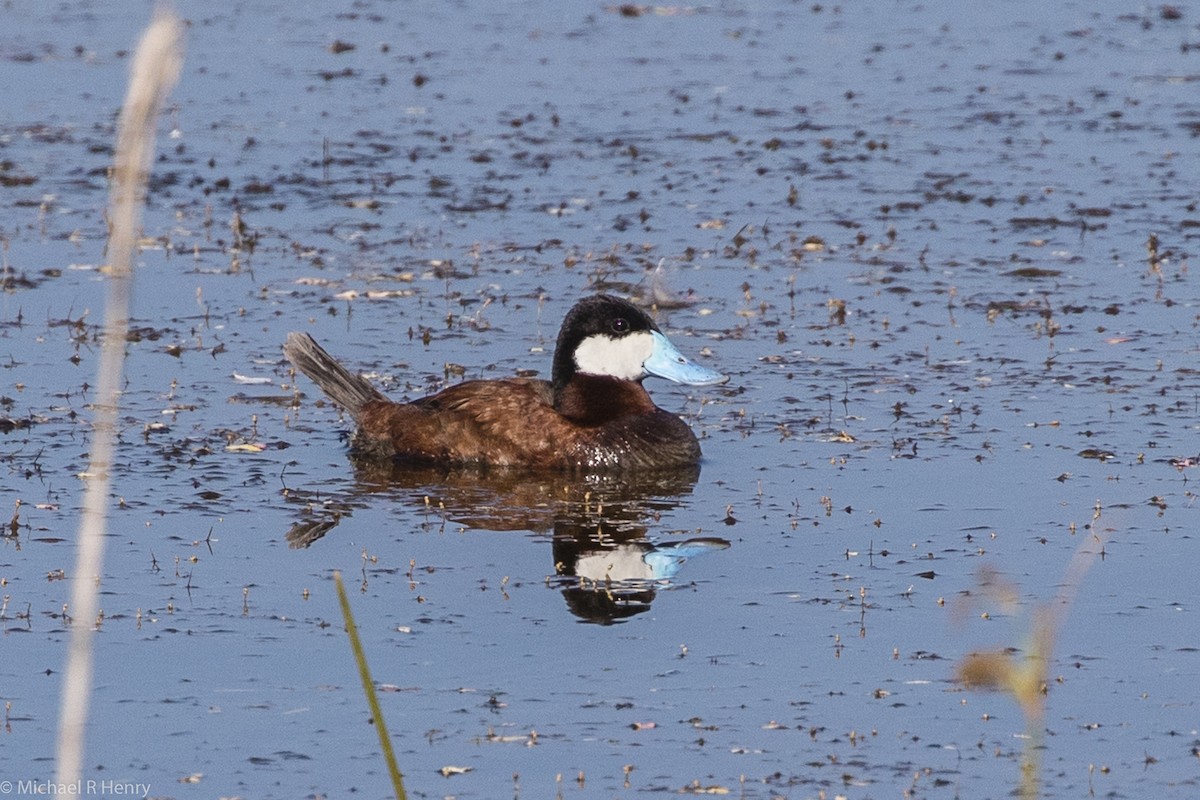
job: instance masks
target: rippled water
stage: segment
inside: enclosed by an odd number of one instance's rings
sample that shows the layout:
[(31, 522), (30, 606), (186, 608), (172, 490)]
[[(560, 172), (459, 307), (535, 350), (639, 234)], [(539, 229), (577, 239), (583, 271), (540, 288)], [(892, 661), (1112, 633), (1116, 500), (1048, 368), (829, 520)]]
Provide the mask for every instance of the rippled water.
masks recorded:
[[(390, 790), (331, 589), (333, 569), (352, 577), (354, 607), (411, 796), (609, 797), (723, 790), (741, 797), (1003, 797), (1016, 789), (1027, 724), (1010, 695), (964, 691), (954, 674), (975, 648), (1026, 648), (1039, 607), (1061, 611), (1042, 724), (1044, 796), (1190, 797), (1199, 791), (1193, 465), (1200, 421), (1196, 281), (1189, 264), (1197, 236), (1200, 20), (1186, 5), (1009, 3), (991, 13), (954, 4), (726, 4), (652, 7), (464, 2), (426, 6), (368, 0), (351, 4), (188, 5), (188, 60), (161, 138), (144, 230), (105, 575), (87, 778), (149, 782), (154, 797), (386, 796)], [(149, 4), (68, 2), (0, 7), (0, 198), (4, 293), (0, 300), (0, 509), (15, 509), (0, 554), (0, 696), (7, 705), (0, 780), (50, 780), (78, 509), (103, 298), (106, 172), (130, 51)], [(703, 471), (651, 481), (492, 479), (434, 472), (386, 474), (349, 463), (345, 421), (290, 375), (279, 349), (287, 330), (307, 330), (398, 399), (466, 378), (547, 371), (559, 319), (577, 298), (597, 288), (660, 302), (659, 322), (681, 349), (734, 376), (725, 388), (649, 387), (659, 404), (683, 414), (703, 439)], [(600, 560), (660, 571), (607, 591), (581, 580)]]

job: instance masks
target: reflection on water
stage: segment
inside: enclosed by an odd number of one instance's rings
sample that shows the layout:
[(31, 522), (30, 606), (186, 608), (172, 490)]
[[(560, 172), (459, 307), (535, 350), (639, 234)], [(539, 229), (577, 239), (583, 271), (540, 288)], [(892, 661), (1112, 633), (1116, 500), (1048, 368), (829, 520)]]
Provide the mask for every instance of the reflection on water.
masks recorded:
[(439, 525), (452, 523), (470, 528), (497, 531), (552, 532), (553, 582), (563, 593), (568, 608), (583, 621), (610, 624), (648, 610), (659, 588), (668, 585), (689, 558), (730, 547), (728, 540), (712, 537), (655, 541), (650, 534), (665, 513), (679, 506), (692, 492), (701, 471), (697, 466), (642, 475), (532, 473), (527, 471), (397, 466), (362, 460), (355, 463), (356, 490), (349, 496), (319, 496), (300, 490), (288, 490), (287, 500), (304, 506), (303, 517), (285, 534), (290, 547), (300, 549), (312, 546), (374, 495), (389, 497), (400, 503), (426, 508)]
[(556, 522), (553, 544), (555, 567), (564, 596), (571, 611), (585, 621), (610, 624), (648, 610), (656, 594), (656, 588), (669, 582), (687, 559), (713, 550), (726, 549), (731, 545), (727, 540), (713, 537), (695, 538), (678, 542), (657, 544), (647, 539), (645, 528), (640, 526), (615, 524), (601, 513), (592, 518), (570, 518), (568, 514)]

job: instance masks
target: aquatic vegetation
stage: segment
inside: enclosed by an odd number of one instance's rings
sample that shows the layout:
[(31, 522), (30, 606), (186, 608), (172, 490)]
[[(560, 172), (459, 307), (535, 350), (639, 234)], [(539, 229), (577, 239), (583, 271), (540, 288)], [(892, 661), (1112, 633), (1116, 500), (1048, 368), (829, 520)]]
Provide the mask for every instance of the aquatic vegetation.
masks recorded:
[(406, 800), (406, 794), (403, 783), (403, 777), (398, 767), (382, 711), (370, 672), (367, 660), (340, 572), (335, 572), (333, 577), (347, 635), (371, 714), (371, 721), (377, 731), (381, 748), (387, 769), (397, 800)]
[[(1025, 637), (1020, 646), (968, 653), (956, 666), (956, 678), (969, 689), (988, 689), (1009, 693), (1018, 705), (1024, 718), (1026, 730), (1020, 767), (1019, 796), (1024, 800), (1036, 800), (1041, 794), (1047, 701), (1050, 683), (1049, 670), (1053, 661), (1056, 641), (1087, 571), (1103, 552), (1103, 539), (1094, 531), (1101, 516), (1101, 505), (1097, 502), (1089, 532), (1076, 550), (1053, 601), (1032, 611)], [(980, 570), (979, 583), (984, 595), (1015, 605), (1017, 590), (992, 570)]]

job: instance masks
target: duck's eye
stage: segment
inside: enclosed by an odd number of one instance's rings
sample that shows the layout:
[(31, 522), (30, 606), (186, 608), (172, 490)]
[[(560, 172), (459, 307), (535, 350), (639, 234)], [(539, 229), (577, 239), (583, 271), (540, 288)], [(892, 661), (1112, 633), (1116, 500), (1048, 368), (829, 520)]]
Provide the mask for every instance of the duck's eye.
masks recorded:
[(628, 331), (630, 327), (629, 322), (624, 318), (617, 318), (611, 321), (611, 329), (617, 333), (623, 333)]

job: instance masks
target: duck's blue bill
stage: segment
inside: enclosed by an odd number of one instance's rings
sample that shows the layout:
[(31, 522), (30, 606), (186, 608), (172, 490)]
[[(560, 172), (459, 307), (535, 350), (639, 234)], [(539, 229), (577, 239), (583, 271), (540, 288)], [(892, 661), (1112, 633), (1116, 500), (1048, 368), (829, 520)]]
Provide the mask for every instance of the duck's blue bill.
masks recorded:
[(688, 385), (712, 385), (726, 383), (730, 377), (689, 361), (678, 350), (661, 332), (652, 331), (653, 347), (650, 357), (643, 363), (644, 370), (650, 374)]

